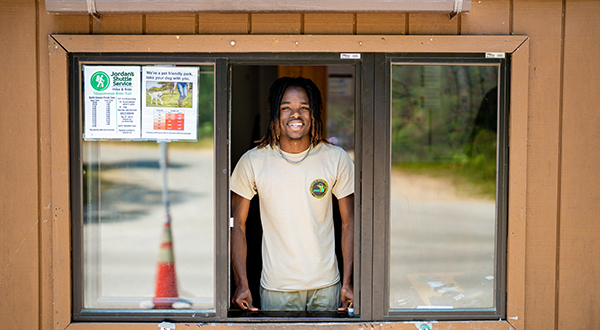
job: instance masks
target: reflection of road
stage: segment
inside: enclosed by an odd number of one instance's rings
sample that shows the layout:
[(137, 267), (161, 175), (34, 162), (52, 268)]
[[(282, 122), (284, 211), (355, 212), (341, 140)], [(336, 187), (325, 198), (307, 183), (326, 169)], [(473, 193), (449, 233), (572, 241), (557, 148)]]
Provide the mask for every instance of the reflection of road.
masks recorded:
[[(415, 301), (408, 275), (416, 273), (479, 272), (493, 272), (495, 209), (494, 201), (460, 197), (453, 189), (452, 185), (440, 179), (404, 175), (394, 171), (392, 177), (390, 290), (392, 308), (413, 308), (424, 303)], [(106, 184), (107, 189), (102, 197), (100, 241), (100, 262), (101, 276), (99, 285), (104, 301), (130, 297), (131, 305), (119, 305), (137, 309), (139, 302), (154, 296), (157, 261), (165, 212), (160, 196), (161, 181), (158, 163), (159, 147), (139, 146), (134, 143), (122, 144), (102, 145), (100, 152), (104, 166), (101, 177)], [(213, 156), (210, 150), (170, 148), (168, 178), (171, 197), (171, 211), (176, 270), (179, 282), (179, 295), (198, 303), (193, 308), (206, 308), (205, 302), (212, 301), (214, 294), (214, 275)], [(86, 234), (98, 231), (96, 225), (87, 224)]]
[[(165, 212), (160, 196), (161, 186), (161, 177), (158, 165), (159, 153), (158, 146), (137, 146), (133, 143), (102, 145), (100, 153), (104, 168), (100, 177), (106, 184), (107, 189), (103, 194), (101, 211), (100, 252), (101, 277), (100, 282), (101, 296), (110, 300), (116, 298), (137, 298), (132, 308), (144, 297), (148, 298), (154, 296), (157, 263)], [(176, 272), (178, 279), (179, 295), (186, 298), (194, 298), (198, 302), (212, 301), (214, 294), (214, 241), (213, 192), (214, 188), (212, 151), (199, 149), (169, 149), (168, 185), (171, 193), (171, 213)], [(86, 233), (93, 233), (93, 225), (86, 225)], [(152, 166), (140, 166), (143, 164), (157, 164)]]
[(392, 175), (391, 201), (391, 236), (390, 247), (391, 251), (390, 276), (391, 308), (411, 308), (424, 303), (415, 300), (408, 278), (408, 274), (421, 273), (476, 272), (494, 274), (494, 251), (495, 205), (494, 201), (472, 198), (461, 197), (449, 181), (422, 176), (409, 175), (394, 171)]

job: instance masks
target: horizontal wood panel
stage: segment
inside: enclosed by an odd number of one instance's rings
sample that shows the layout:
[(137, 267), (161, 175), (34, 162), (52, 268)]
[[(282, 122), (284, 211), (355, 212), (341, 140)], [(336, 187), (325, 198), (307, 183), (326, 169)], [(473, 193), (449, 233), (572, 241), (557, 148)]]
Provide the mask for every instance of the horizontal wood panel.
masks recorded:
[(122, 35), (118, 36), (104, 35), (54, 35), (53, 37), (69, 52), (154, 52), (163, 53), (182, 52), (219, 53), (262, 52), (432, 52), (465, 53), (481, 52), (483, 48), (490, 52), (513, 52), (527, 38), (522, 36), (366, 36), (316, 36), (300, 35), (296, 36), (282, 35), (243, 35), (149, 36), (145, 35), (137, 36)]
[(93, 32), (100, 34), (143, 34), (143, 19), (142, 15), (103, 15), (98, 19), (93, 19)]
[(300, 34), (302, 30), (302, 14), (252, 14), (251, 32), (254, 34)]
[(353, 34), (354, 28), (354, 14), (320, 14), (304, 14), (304, 33), (309, 34)]
[[(55, 31), (61, 31), (61, 33), (86, 34), (91, 33), (92, 19), (90, 15), (50, 15), (45, 12), (40, 14), (40, 18), (44, 24), (40, 24), (41, 28), (51, 33)], [(44, 44), (47, 40), (43, 40)]]
[(409, 23), (408, 34), (413, 35), (454, 35), (458, 34), (458, 24), (459, 20), (457, 16), (453, 19), (450, 19), (448, 15), (442, 14), (409, 14)]
[(192, 14), (168, 15), (160, 15), (157, 14), (153, 15), (146, 15), (145, 33), (150, 34), (194, 34), (196, 30), (196, 15)]
[(250, 26), (249, 19), (251, 15), (247, 14), (207, 14), (203, 13), (198, 15), (198, 33), (203, 34), (245, 34), (250, 32)]
[(406, 34), (406, 18), (407, 14), (401, 13), (394, 14), (357, 14), (356, 23), (356, 30), (357, 34), (372, 34), (395, 35), (399, 35)]

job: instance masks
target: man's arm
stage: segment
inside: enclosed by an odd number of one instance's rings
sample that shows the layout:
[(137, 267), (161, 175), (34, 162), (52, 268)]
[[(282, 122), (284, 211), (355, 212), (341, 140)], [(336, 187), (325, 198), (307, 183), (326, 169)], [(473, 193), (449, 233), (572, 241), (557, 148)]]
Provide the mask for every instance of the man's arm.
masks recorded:
[(231, 231), (231, 255), (232, 265), (236, 287), (236, 290), (231, 300), (232, 304), (236, 305), (243, 310), (257, 311), (259, 309), (252, 306), (252, 298), (248, 283), (246, 266), (247, 254), (246, 229), (246, 222), (250, 205), (250, 200), (246, 199), (235, 193), (232, 193), (231, 203), (232, 213), (234, 220), (234, 225)]
[(340, 295), (342, 306), (339, 310), (347, 310), (347, 308), (353, 306), (353, 284), (352, 280), (353, 266), (354, 238), (354, 193), (339, 200), (339, 206), (342, 223), (341, 243), (343, 259), (343, 276), (341, 293)]

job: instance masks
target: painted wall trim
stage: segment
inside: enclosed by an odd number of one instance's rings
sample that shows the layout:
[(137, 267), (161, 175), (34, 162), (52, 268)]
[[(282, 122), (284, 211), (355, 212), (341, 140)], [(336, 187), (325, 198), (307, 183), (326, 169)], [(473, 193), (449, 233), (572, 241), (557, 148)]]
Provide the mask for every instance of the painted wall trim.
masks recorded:
[(448, 53), (475, 53), (488, 52), (513, 53), (528, 38), (524, 36), (404, 36), (389, 35), (53, 35), (52, 37), (69, 52), (118, 52), (122, 53), (141, 52), (168, 53), (233, 53), (266, 52), (286, 53), (301, 52), (334, 52), (381, 53), (385, 52), (414, 53), (431, 53), (435, 52)]

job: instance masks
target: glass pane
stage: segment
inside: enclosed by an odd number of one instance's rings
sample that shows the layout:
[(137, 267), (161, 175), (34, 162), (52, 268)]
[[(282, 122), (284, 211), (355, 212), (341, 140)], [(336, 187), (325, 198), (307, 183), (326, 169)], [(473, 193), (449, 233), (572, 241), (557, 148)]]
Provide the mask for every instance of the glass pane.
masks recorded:
[[(170, 309), (215, 310), (214, 290), (214, 142), (214, 65), (198, 67), (197, 92), (198, 117), (197, 142), (170, 142), (119, 140), (82, 141), (83, 209), (84, 309)], [(161, 90), (161, 107), (153, 100), (155, 113), (177, 112), (179, 107), (191, 108), (193, 92), (184, 93), (171, 82), (149, 88), (148, 93)], [(149, 106), (150, 95), (144, 105)]]
[(390, 269), (390, 309), (495, 309), (496, 223), (496, 185), (498, 66), (432, 65), (408, 65), (392, 64), (391, 193)]
[(355, 66), (332, 66), (327, 66), (327, 81), (326, 104), (323, 119), (326, 125), (325, 130), (328, 141), (343, 148), (350, 156), (354, 161), (354, 120), (355, 98), (355, 86), (356, 86), (354, 74)]

